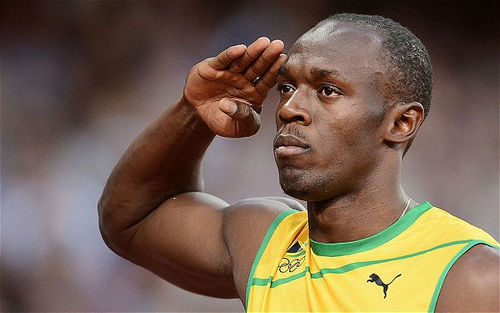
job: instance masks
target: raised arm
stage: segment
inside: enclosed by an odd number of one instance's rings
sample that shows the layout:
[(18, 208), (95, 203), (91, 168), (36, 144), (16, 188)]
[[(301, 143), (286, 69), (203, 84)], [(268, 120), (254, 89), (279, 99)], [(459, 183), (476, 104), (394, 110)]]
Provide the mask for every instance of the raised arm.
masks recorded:
[[(282, 41), (269, 42), (268, 38), (260, 38), (247, 48), (242, 45), (230, 47), (216, 57), (207, 59), (193, 67), (187, 77), (183, 99), (171, 106), (140, 134), (126, 151), (110, 175), (99, 204), (100, 229), (106, 243), (112, 250), (135, 263), (145, 267), (180, 287), (203, 294), (222, 297), (237, 297), (234, 285), (231, 258), (223, 232), (225, 208), (229, 205), (222, 200), (203, 192), (200, 165), (204, 153), (215, 135), (230, 137), (242, 137), (256, 134), (260, 125), (259, 112), (269, 89), (274, 86), (277, 71), (284, 61)], [(256, 82), (257, 75), (261, 79)], [(231, 179), (239, 180), (238, 176)]]

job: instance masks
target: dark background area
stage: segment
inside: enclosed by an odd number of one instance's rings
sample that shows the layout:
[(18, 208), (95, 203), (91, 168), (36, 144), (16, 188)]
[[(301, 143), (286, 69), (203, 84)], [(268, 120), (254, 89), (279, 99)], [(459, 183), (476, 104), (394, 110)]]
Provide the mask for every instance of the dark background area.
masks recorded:
[[(111, 169), (132, 139), (167, 106), (180, 98), (186, 73), (192, 65), (234, 44), (248, 44), (260, 36), (283, 39), (287, 50), (299, 36), (322, 19), (334, 13), (347, 12), (377, 14), (392, 18), (411, 29), (428, 48), (433, 62), (435, 83), (430, 114), (404, 161), (403, 184), (409, 195), (420, 202), (426, 200), (484, 229), (499, 239), (499, 12), (497, 1), (122, 1), (97, 2), (76, 1), (3, 1), (0, 5), (1, 133), (1, 311), (244, 311), (238, 300), (219, 300), (195, 295), (181, 290), (113, 254), (103, 243), (98, 231), (96, 203)], [(262, 115), (263, 127), (257, 135), (247, 139), (216, 139), (204, 159), (205, 189), (230, 202), (259, 195), (282, 195), (271, 150), (274, 127), (273, 114), (278, 98), (273, 91), (266, 101)]]

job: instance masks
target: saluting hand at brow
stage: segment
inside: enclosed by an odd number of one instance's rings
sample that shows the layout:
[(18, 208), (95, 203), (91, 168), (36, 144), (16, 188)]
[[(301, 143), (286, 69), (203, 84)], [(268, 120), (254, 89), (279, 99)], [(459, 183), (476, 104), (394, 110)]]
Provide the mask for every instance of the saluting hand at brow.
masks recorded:
[(282, 41), (278, 40), (271, 41), (265, 37), (261, 37), (247, 47), (243, 45), (232, 46), (222, 52), (218, 56), (207, 59), (193, 66), (187, 77), (184, 92), (184, 100), (195, 108), (199, 115), (215, 134), (226, 137), (243, 137), (250, 136), (256, 133), (260, 126), (260, 115), (261, 109), (268, 92), (276, 83), (277, 70), (285, 63), (286, 56), (282, 53), (284, 46)]

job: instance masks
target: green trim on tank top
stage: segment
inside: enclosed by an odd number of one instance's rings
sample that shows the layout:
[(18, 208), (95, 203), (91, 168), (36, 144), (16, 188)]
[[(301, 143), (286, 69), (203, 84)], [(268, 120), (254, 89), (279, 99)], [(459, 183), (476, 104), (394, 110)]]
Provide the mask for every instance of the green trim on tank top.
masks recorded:
[(407, 229), (424, 213), (429, 209), (433, 207), (428, 201), (422, 203), (410, 210), (399, 220), (394, 223), (384, 230), (378, 233), (366, 238), (354, 241), (335, 243), (323, 243), (315, 241), (310, 238), (311, 247), (314, 253), (315, 254), (321, 256), (327, 256), (331, 257), (349, 255), (373, 249), (391, 240)]
[(248, 309), (248, 303), (250, 291), (252, 285), (255, 278), (254, 277), (256, 269), (265, 250), (276, 229), (285, 218), (292, 214), (300, 212), (294, 209), (288, 209), (277, 216), (272, 223), (269, 228), (264, 238), (254, 259), (248, 279), (246, 291), (245, 302), (245, 311), (249, 310)]

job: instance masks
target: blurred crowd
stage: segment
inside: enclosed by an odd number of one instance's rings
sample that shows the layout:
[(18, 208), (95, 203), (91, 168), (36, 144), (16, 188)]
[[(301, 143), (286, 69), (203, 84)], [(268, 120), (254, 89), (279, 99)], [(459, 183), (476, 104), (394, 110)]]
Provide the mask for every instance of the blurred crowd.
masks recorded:
[[(395, 19), (415, 32), (429, 49), (435, 72), (434, 96), (430, 114), (404, 161), (403, 186), (416, 201), (429, 201), (499, 237), (499, 45), (499, 11), (495, 1), (479, 1), (480, 5), (462, 1), (425, 2), (419, 1), (182, 1), (44, 2), (5, 1), (0, 4), (1, 134), (1, 312), (22, 311), (128, 311), (244, 311), (239, 300), (216, 300), (183, 291), (113, 254), (104, 244), (99, 234), (96, 204), (111, 169), (133, 138), (166, 107), (180, 98), (186, 73), (192, 65), (230, 45), (250, 42), (262, 35), (282, 39), (287, 50), (299, 35), (332, 13), (349, 12), (380, 14)], [(229, 202), (258, 195), (283, 195), (278, 183), (271, 149), (274, 130), (274, 110), (278, 96), (273, 92), (266, 102), (262, 115), (263, 127), (256, 136), (246, 139), (216, 139), (204, 161), (205, 188)]]

